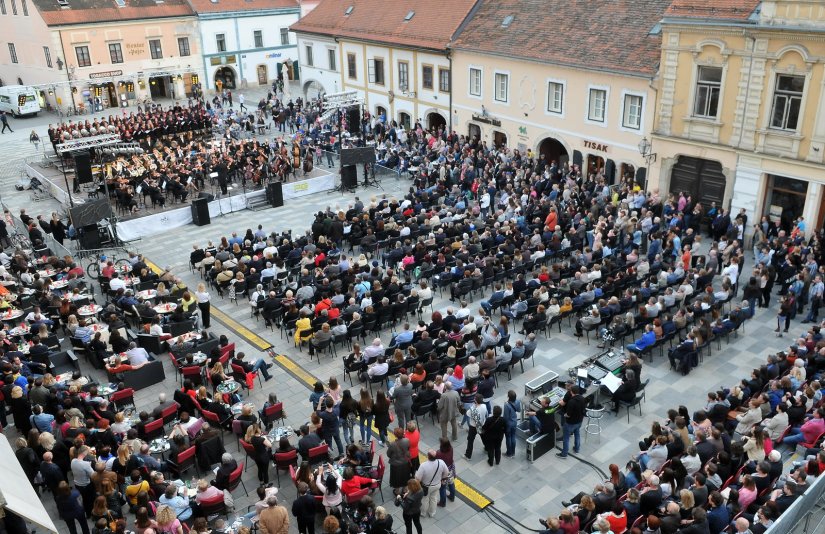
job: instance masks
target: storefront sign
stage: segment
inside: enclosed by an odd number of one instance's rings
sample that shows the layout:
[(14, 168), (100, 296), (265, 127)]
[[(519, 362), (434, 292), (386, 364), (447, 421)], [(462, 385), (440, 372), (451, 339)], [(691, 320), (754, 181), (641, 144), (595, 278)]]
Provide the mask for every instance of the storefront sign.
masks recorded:
[(484, 123), (499, 127), (501, 126), (501, 121), (490, 117), (485, 115), (479, 115), (475, 114), (471, 117), (473, 121)]
[(126, 43), (125, 45), (128, 55), (140, 55), (144, 53), (145, 47), (145, 43), (139, 42), (137, 43)]
[(280, 52), (274, 52), (270, 53), (267, 53), (265, 57), (269, 59), (274, 59), (282, 57), (282, 53)]
[(110, 71), (97, 73), (93, 73), (89, 74), (89, 78), (92, 79), (106, 78), (120, 76), (123, 74), (123, 70), (117, 70), (115, 71)]
[(598, 143), (592, 141), (584, 140), (584, 147), (593, 150), (601, 152), (608, 152), (609, 146), (610, 145)]

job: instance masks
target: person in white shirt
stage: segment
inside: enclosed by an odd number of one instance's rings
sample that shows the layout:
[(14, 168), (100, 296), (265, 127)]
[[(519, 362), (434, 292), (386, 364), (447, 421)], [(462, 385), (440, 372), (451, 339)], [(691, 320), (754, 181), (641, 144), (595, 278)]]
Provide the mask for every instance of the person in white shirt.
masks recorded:
[(426, 281), (420, 281), (420, 289), (418, 290), (418, 294), (420, 301), (424, 301), (429, 299), (433, 297), (432, 289), (428, 285)]
[(123, 280), (119, 278), (118, 272), (114, 272), (112, 278), (109, 283), (111, 290), (116, 292), (119, 289), (126, 289), (126, 284)]
[(387, 374), (389, 366), (385, 359), (382, 355), (381, 357), (379, 357), (377, 362), (369, 366), (366, 372), (362, 372), (360, 376), (361, 380), (366, 382), (376, 376), (382, 376)]
[[(456, 311), (455, 316), (457, 319), (462, 320), (469, 316), (471, 312), (466, 301), (462, 300), (461, 303), (461, 307)], [(419, 295), (420, 297), (420, 292)]]
[(150, 358), (148, 353), (145, 349), (141, 347), (137, 347), (136, 342), (130, 342), (129, 349), (126, 353), (129, 359), (129, 364), (133, 366), (141, 365), (149, 362)]

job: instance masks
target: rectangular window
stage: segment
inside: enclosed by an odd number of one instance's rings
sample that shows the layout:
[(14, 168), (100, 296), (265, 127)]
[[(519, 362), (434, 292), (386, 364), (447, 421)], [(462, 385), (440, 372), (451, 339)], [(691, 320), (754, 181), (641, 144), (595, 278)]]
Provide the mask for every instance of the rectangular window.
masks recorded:
[(280, 39), (281, 45), (288, 45), (290, 44), (289, 35), (289, 29), (287, 28), (281, 28), (280, 31)]
[(714, 118), (718, 117), (718, 111), (722, 74), (722, 67), (713, 67), (699, 66), (698, 71), (693, 114), (697, 117)]
[(328, 49), (328, 60), (329, 70), (333, 71), (337, 71), (337, 58), (335, 49)]
[(605, 122), (606, 97), (607, 95), (606, 91), (601, 89), (590, 89), (589, 97), (588, 116), (588, 120), (599, 122)]
[(502, 73), (495, 73), (495, 86), (494, 97), (496, 101), (503, 102), (508, 102), (509, 80), (509, 75)]
[(16, 0), (11, 0), (11, 4), (13, 16), (18, 14), (17, 9)]
[(348, 78), (353, 79), (353, 80), (357, 79), (357, 75), (356, 56), (352, 53), (347, 53), (347, 64)]
[(643, 97), (638, 95), (625, 95), (624, 102), (623, 118), (622, 123), (623, 127), (638, 130), (641, 128), (641, 117), (642, 113)]
[(311, 66), (309, 67), (314, 66), (313, 49), (312, 45), (306, 45), (305, 47), (306, 65)]
[(552, 113), (563, 114), (564, 90), (564, 84), (557, 82), (548, 82), (547, 103), (547, 111)]
[(5, 15), (7, 14), (7, 10), (5, 0), (0, 0), (0, 14)]
[(149, 40), (149, 45), (151, 57), (153, 59), (162, 59), (163, 56), (162, 53), (161, 41), (158, 39)]
[(78, 67), (87, 67), (91, 66), (91, 61), (88, 46), (79, 46), (75, 48), (78, 65)]
[(190, 56), (191, 54), (188, 37), (178, 37), (179, 55), (182, 57)]
[(805, 76), (778, 75), (776, 80), (771, 118), (771, 128), (792, 131), (797, 130), (805, 82)]
[(422, 87), (425, 89), (433, 89), (433, 67), (429, 65), (423, 65), (422, 68)]
[(383, 59), (377, 58), (373, 59), (368, 59), (368, 79), (369, 83), (373, 83), (379, 85), (384, 85), (384, 64)]
[(46, 61), (46, 65), (48, 68), (52, 68), (52, 58), (51, 60), (50, 50), (48, 46), (43, 46)]
[(27, 0), (21, 0), (21, 4), (22, 10), (24, 16), (28, 16)]
[(450, 73), (449, 69), (439, 68), (439, 91), (447, 93), (450, 91)]
[(398, 86), (401, 91), (408, 91), (409, 87), (409, 66), (407, 62), (403, 61), (398, 61)]
[(120, 63), (124, 62), (121, 45), (120, 43), (110, 43), (108, 46), (110, 54), (111, 61), (113, 64)]
[(264, 48), (262, 30), (254, 30), (253, 34), (254, 42), (254, 47), (257, 48)]
[(216, 34), (216, 48), (218, 52), (225, 52), (226, 50), (226, 43), (225, 34)]
[(10, 56), (11, 63), (18, 63), (18, 58), (16, 52), (15, 45), (12, 43), (8, 43), (8, 45)]
[(474, 96), (480, 97), (482, 90), (482, 73), (481, 69), (474, 68), (470, 68), (469, 73), (469, 95)]

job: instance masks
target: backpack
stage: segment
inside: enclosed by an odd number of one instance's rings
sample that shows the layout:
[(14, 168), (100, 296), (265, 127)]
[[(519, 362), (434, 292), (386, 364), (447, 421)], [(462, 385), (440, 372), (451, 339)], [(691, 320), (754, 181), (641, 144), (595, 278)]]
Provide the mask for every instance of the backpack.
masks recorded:
[(483, 422), (480, 414), (476, 406), (473, 406), (469, 411), (470, 416), (477, 431), (480, 435), (482, 432), (482, 428)]

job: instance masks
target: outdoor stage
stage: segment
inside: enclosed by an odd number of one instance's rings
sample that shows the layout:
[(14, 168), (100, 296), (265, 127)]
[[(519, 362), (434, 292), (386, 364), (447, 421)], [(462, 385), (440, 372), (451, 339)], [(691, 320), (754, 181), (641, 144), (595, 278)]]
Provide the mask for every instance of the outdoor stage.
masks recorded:
[[(169, 203), (162, 207), (142, 206), (136, 214), (119, 215), (117, 226), (118, 236), (124, 241), (129, 241), (150, 235), (155, 235), (193, 222), (191, 207), (188, 200), (183, 203)], [(67, 209), (72, 204), (80, 205), (90, 200), (87, 193), (74, 193), (71, 197), (71, 203), (66, 188), (66, 181), (60, 169), (56, 166), (42, 167), (36, 163), (29, 163), (25, 165), (25, 173), (30, 177), (36, 177), (47, 191)], [(297, 180), (283, 183), (283, 197), (285, 201), (320, 192), (331, 190), (335, 187), (335, 176), (332, 172), (317, 167), (305, 175), (300, 172)], [(229, 193), (208, 203), (210, 218), (228, 214), (248, 208), (251, 203), (265, 196), (266, 190), (261, 186), (251, 190), (248, 186), (244, 192), (240, 183), (233, 183)], [(116, 213), (115, 199), (109, 199), (112, 210)], [(73, 186), (73, 174), (68, 177), (69, 188)], [(214, 189), (207, 183), (207, 194)], [(221, 192), (216, 186), (215, 191)]]

